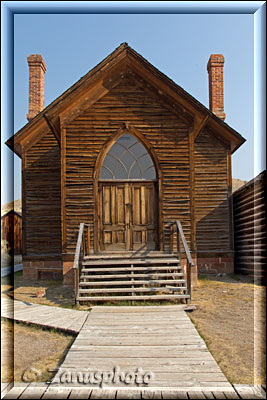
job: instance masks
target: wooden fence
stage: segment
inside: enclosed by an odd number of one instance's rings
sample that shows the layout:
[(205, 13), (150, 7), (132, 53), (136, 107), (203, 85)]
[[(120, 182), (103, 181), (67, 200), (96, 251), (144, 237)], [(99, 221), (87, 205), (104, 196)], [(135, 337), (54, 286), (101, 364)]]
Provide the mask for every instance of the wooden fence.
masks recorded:
[(263, 172), (233, 193), (234, 228), (235, 254), (235, 273), (242, 273), (254, 276), (256, 280), (264, 280), (266, 283), (266, 227), (265, 204), (266, 171)]

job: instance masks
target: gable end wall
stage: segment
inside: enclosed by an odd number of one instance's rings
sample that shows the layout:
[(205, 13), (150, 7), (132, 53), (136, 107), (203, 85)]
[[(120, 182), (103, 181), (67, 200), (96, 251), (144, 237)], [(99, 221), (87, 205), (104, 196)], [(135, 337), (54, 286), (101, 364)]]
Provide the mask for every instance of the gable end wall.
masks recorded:
[[(168, 224), (177, 219), (181, 220), (188, 243), (190, 243), (191, 224), (190, 217), (189, 168), (189, 147), (188, 126), (170, 111), (162, 107), (155, 99), (151, 97), (141, 88), (136, 86), (135, 82), (127, 78), (121, 83), (71, 123), (66, 126), (66, 232), (67, 252), (74, 254), (79, 223), (84, 222), (94, 225), (94, 171), (97, 158), (105, 142), (121, 128), (123, 123), (128, 123), (136, 129), (149, 141), (158, 157), (162, 175), (162, 215), (165, 233), (164, 243), (167, 250), (169, 243), (169, 233)], [(91, 243), (93, 243), (95, 235), (91, 228)]]

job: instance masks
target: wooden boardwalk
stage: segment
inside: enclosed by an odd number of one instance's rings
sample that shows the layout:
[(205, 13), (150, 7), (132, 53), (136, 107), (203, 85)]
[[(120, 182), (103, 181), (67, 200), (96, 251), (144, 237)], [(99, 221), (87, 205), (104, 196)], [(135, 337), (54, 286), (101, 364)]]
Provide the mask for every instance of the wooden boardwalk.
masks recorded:
[(1, 398), (12, 399), (127, 399), (230, 399), (266, 398), (266, 387), (242, 385), (230, 385), (181, 306), (121, 307), (93, 307), (91, 313), (40, 305), (18, 302), (14, 303), (15, 311), (13, 315), (10, 299), (2, 301), (2, 316), (36, 324), (74, 332), (79, 332), (63, 363), (57, 372), (52, 382), (21, 383), (1, 385)]
[(25, 302), (2, 298), (1, 301), (1, 316), (9, 319), (13, 319), (17, 321), (30, 323), (45, 327), (57, 329), (76, 334), (80, 331), (85, 321), (89, 314), (87, 311), (80, 311), (52, 306), (48, 306), (32, 303)]
[[(73, 386), (85, 386), (80, 380), (87, 379), (87, 387), (99, 387), (99, 379), (93, 374), (113, 374), (117, 377), (120, 371), (125, 374), (125, 380), (117, 378), (103, 378), (102, 382), (104, 387), (125, 387), (174, 388), (185, 388), (208, 387), (228, 389), (233, 389), (223, 374), (187, 315), (179, 306), (113, 307), (98, 306), (93, 308), (59, 370), (53, 380), (53, 385), (69, 384)], [(142, 372), (138, 383), (130, 378), (139, 368)], [(144, 377), (145, 373), (149, 374), (146, 382)]]
[(13, 384), (1, 384), (1, 398), (8, 399), (266, 399), (266, 386), (240, 385), (233, 385), (232, 389), (226, 391), (207, 388), (186, 390), (180, 389), (173, 390), (123, 389), (96, 389), (67, 387), (56, 388), (44, 383), (33, 383), (29, 384), (17, 383), (13, 388)]

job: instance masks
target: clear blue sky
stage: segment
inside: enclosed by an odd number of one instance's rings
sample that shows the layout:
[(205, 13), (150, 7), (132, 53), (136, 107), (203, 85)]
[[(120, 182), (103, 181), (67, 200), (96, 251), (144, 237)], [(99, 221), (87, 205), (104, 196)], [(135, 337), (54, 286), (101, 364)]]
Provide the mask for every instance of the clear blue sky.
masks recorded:
[[(254, 31), (253, 14), (195, 14), (190, 15), (172, 14), (57, 14), (16, 14), (14, 20), (14, 133), (27, 123), (26, 115), (28, 111), (28, 74), (27, 55), (32, 54), (42, 54), (47, 67), (45, 78), (45, 107), (64, 91), (73, 84), (123, 42), (126, 42), (157, 68), (168, 76), (208, 108), (208, 78), (206, 66), (211, 53), (221, 53), (225, 56), (224, 81), (226, 122), (248, 140), (232, 157), (233, 169), (233, 177), (248, 181), (254, 177), (253, 140), (253, 86), (254, 72), (253, 67)], [(4, 144), (7, 138), (6, 132), (2, 132), (1, 143), (2, 151), (2, 203), (13, 200), (5, 195), (5, 186), (7, 182), (6, 160), (12, 153)], [(14, 166), (14, 199), (21, 198), (20, 159), (15, 155)]]

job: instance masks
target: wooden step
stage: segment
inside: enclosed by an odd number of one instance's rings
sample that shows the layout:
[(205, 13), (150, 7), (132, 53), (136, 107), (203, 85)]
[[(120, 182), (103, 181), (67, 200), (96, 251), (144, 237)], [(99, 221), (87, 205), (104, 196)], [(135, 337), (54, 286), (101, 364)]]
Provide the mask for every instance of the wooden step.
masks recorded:
[(107, 279), (114, 276), (122, 278), (143, 278), (154, 279), (160, 277), (182, 277), (185, 275), (182, 273), (161, 273), (155, 272), (157, 273), (139, 274), (130, 274), (110, 275), (84, 275), (82, 274), (80, 278), (81, 279), (85, 280), (89, 279), (93, 279), (89, 277), (92, 277), (98, 279), (99, 276), (105, 276)]
[(134, 281), (136, 280), (122, 281), (110, 281), (90, 282), (81, 282), (80, 281), (79, 286), (83, 287), (84, 286), (111, 286), (130, 285), (128, 286), (135, 285), (141, 285), (162, 284), (184, 284), (187, 282), (183, 279), (179, 279), (181, 280), (140, 280)]
[(85, 256), (84, 259), (89, 260), (95, 260), (106, 259), (104, 260), (113, 259), (123, 259), (127, 258), (131, 259), (142, 258), (176, 258), (176, 254), (172, 253), (168, 253), (156, 251), (142, 252), (134, 251), (136, 252), (119, 252), (113, 251), (115, 252), (101, 253), (95, 253)]
[(90, 301), (108, 301), (135, 300), (166, 300), (185, 299), (189, 299), (191, 295), (181, 294), (165, 294), (161, 295), (139, 295), (117, 296), (90, 296), (82, 297), (78, 296), (77, 301), (81, 302)]
[(118, 267), (98, 268), (90, 268), (88, 265), (81, 269), (81, 273), (90, 272), (88, 273), (95, 272), (113, 272), (120, 271), (124, 272), (137, 271), (145, 271), (149, 272), (154, 271), (177, 270), (182, 270), (182, 266), (171, 266), (167, 265), (167, 266), (144, 267), (137, 266), (131, 267)]
[(174, 264), (178, 265), (179, 261), (176, 257), (176, 259), (172, 258), (168, 259), (164, 258), (165, 259), (143, 259), (137, 258), (139, 259), (125, 259), (117, 260), (119, 259), (101, 260), (84, 260), (82, 263), (83, 266), (87, 266), (112, 265), (147, 265), (164, 264), (168, 265), (169, 264)]
[(79, 295), (83, 294), (83, 293), (87, 294), (94, 293), (112, 293), (119, 292), (123, 293), (130, 292), (154, 292), (175, 291), (183, 291), (187, 289), (184, 287), (175, 287), (169, 286), (171, 287), (151, 287), (143, 288), (145, 287), (133, 288), (112, 288), (92, 289), (79, 289)]

